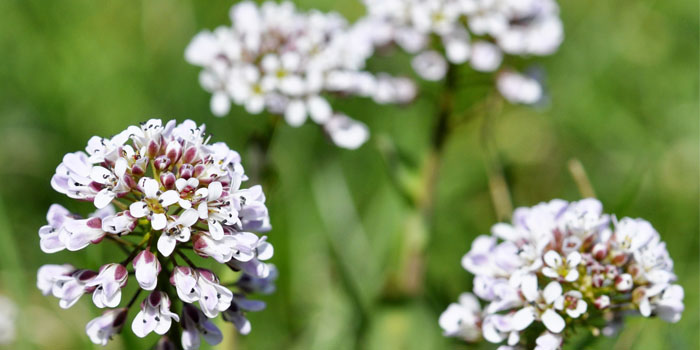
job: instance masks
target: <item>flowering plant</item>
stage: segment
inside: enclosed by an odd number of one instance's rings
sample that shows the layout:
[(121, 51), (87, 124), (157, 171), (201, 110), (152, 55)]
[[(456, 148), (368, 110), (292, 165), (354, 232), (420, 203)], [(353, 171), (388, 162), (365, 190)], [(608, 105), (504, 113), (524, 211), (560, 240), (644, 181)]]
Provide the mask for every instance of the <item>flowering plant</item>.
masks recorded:
[(555, 52), (563, 40), (563, 26), (559, 17), (559, 8), (555, 0), (363, 0), (369, 14), (361, 21), (374, 28), (372, 38), (376, 46), (383, 46), (394, 43), (414, 56), (412, 65), (417, 74), (427, 80), (440, 80), (447, 74), (449, 63), (457, 65), (469, 62), (474, 71), (493, 72), (499, 70), (496, 86), (502, 95), (512, 103), (534, 104), (543, 98), (543, 90), (536, 77), (520, 74), (507, 61), (508, 55), (525, 57), (549, 55)]
[[(625, 315), (635, 313), (646, 317), (657, 316), (669, 322), (679, 322), (683, 309), (683, 288), (674, 283), (673, 263), (660, 236), (648, 222), (642, 219), (624, 218), (620, 220), (603, 213), (601, 203), (594, 199), (586, 199), (576, 202), (555, 200), (528, 208), (519, 208), (513, 213), (513, 224), (498, 223), (492, 227), (492, 235), (479, 236), (462, 260), (462, 266), (474, 275), (473, 292), (460, 295), (459, 303), (451, 304), (441, 315), (439, 322), (446, 336), (457, 337), (472, 342), (483, 338), (492, 343), (507, 343), (498, 349), (525, 349), (552, 350), (560, 348), (574, 328), (585, 326), (592, 328), (595, 334), (611, 335), (620, 327)], [(479, 299), (487, 303), (482, 309)]]
[[(246, 295), (255, 292), (271, 293), (275, 287), (270, 283), (277, 276), (274, 266), (265, 262), (273, 256), (273, 245), (250, 231), (267, 231), (271, 228), (261, 186), (242, 188), (242, 183), (247, 180), (239, 155), (223, 143), (209, 144), (204, 125), (197, 126), (191, 119), (179, 124), (172, 120), (163, 125), (160, 119), (152, 119), (138, 126), (131, 126), (112, 138), (92, 137), (85, 151), (66, 154), (50, 182), (55, 190), (71, 198), (93, 203), (98, 210), (83, 218), (54, 203), (46, 214), (48, 223), (39, 230), (41, 249), (48, 254), (64, 250), (76, 251), (104, 241), (114, 243), (128, 254), (122, 262), (105, 264), (97, 271), (75, 268), (69, 265), (46, 265), (39, 268), (37, 286), (46, 295), (51, 294), (59, 299), (61, 308), (70, 308), (85, 294), (91, 294), (95, 305), (108, 311), (87, 324), (86, 331), (93, 343), (105, 345), (112, 336), (121, 331), (130, 309), (144, 290), (150, 293), (141, 303), (140, 308), (131, 325), (133, 332), (140, 338), (154, 332), (164, 336), (177, 321), (182, 329), (181, 341), (184, 349), (199, 349), (200, 336), (211, 344), (221, 342), (222, 334), (210, 320), (223, 312), (225, 320), (233, 322), (241, 333), (248, 333), (251, 327), (243, 313), (264, 309), (264, 303), (247, 299)], [(188, 251), (213, 260), (242, 273), (235, 283), (222, 283), (214, 272), (197, 266)], [(138, 287), (134, 296), (122, 308), (122, 291), (130, 277), (135, 277)], [(179, 312), (175, 304), (178, 300), (185, 304)], [(172, 338), (179, 333), (176, 325)]]
[(374, 75), (364, 70), (365, 62), (373, 53), (371, 28), (362, 26), (349, 26), (344, 18), (337, 13), (305, 12), (297, 11), (291, 2), (276, 3), (269, 1), (259, 6), (248, 0), (232, 6), (230, 13), (232, 26), (222, 26), (213, 31), (203, 31), (196, 35), (186, 49), (185, 57), (188, 62), (203, 68), (199, 78), (202, 87), (212, 93), (211, 112), (219, 117), (228, 114), (231, 101), (244, 107), (249, 113), (258, 114), (266, 109), (275, 114), (282, 114), (289, 125), (300, 126), (309, 118), (320, 126), (337, 146), (353, 149), (367, 141), (368, 133), (366, 125), (334, 111), (323, 94), (354, 95), (373, 98), (377, 103), (394, 103), (410, 101), (414, 97), (415, 88), (410, 80), (382, 74)]

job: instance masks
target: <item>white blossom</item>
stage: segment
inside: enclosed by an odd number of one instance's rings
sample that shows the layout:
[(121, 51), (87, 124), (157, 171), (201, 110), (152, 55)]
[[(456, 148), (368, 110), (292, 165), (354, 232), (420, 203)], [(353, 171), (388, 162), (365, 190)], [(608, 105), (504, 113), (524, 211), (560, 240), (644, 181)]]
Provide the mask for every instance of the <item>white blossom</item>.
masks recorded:
[[(386, 89), (380, 90), (376, 75), (365, 70), (365, 62), (374, 54), (377, 21), (361, 20), (352, 26), (337, 13), (306, 12), (298, 11), (291, 2), (279, 3), (268, 1), (258, 6), (250, 1), (244, 1), (232, 6), (230, 13), (232, 25), (219, 27), (213, 31), (203, 31), (196, 35), (185, 50), (185, 58), (189, 63), (202, 67), (199, 80), (203, 88), (212, 93), (210, 105), (213, 114), (219, 116), (228, 115), (231, 103), (243, 106), (248, 113), (258, 114), (266, 110), (272, 113), (282, 115), (289, 125), (299, 127), (309, 119), (328, 130), (327, 124), (332, 122), (337, 114), (327, 99), (328, 94), (369, 97), (378, 103), (404, 103), (413, 99), (416, 92), (405, 88), (404, 80), (386, 79), (381, 82), (400, 93), (386, 94)], [(366, 137), (355, 138), (351, 141), (330, 137), (339, 146), (356, 148), (366, 141)]]
[[(460, 296), (460, 304), (451, 304), (439, 319), (446, 336), (458, 336), (469, 342), (481, 336), (491, 343), (506, 343), (498, 349), (523, 349), (560, 350), (570, 328), (578, 326), (602, 327), (601, 334), (613, 334), (629, 310), (636, 310), (645, 317), (657, 316), (669, 322), (678, 322), (684, 309), (684, 289), (675, 283), (676, 276), (673, 272), (673, 263), (658, 233), (646, 220), (625, 218), (618, 221), (613, 216), (603, 213), (601, 203), (591, 198), (575, 202), (555, 200), (530, 207), (517, 208), (513, 213), (512, 223), (498, 223), (491, 228), (491, 235), (479, 235), (473, 242), (470, 250), (462, 259), (462, 266), (473, 275), (473, 292), (486, 305), (482, 308), (480, 302), (471, 296), (467, 307)], [(536, 323), (541, 323), (547, 331), (541, 334), (534, 344), (526, 344), (521, 334), (537, 328)]]
[[(59, 204), (52, 205), (47, 214), (47, 224), (39, 229), (40, 247), (46, 254), (64, 250), (75, 251), (96, 244), (117, 245), (126, 253), (123, 261), (103, 265), (98, 272), (66, 265), (44, 265), (37, 271), (37, 287), (43, 294), (57, 297), (61, 308), (70, 308), (84, 295), (90, 295), (97, 308), (111, 308), (87, 325), (86, 333), (94, 343), (104, 345), (120, 330), (127, 312), (136, 305), (142, 290), (151, 292), (142, 303), (131, 328), (137, 336), (144, 337), (150, 333), (165, 334), (171, 326), (184, 327), (190, 337), (182, 340), (186, 347), (193, 346), (195, 339), (193, 331), (201, 331), (213, 324), (208, 320), (230, 309), (235, 301), (229, 285), (235, 285), (241, 301), (250, 293), (273, 291), (276, 271), (268, 261), (275, 252), (266, 237), (253, 232), (267, 232), (272, 228), (262, 186), (243, 187), (247, 179), (240, 155), (222, 142), (212, 143), (203, 126), (188, 120), (181, 123), (152, 119), (129, 127), (110, 138), (91, 137), (84, 152), (69, 153), (63, 159), (52, 179), (52, 187), (71, 198), (91, 202), (99, 209), (85, 217), (71, 213)], [(178, 315), (171, 311), (168, 286), (161, 282), (169, 277), (177, 292), (176, 303), (199, 303), (203, 319), (195, 323), (180, 324)], [(211, 271), (199, 268), (196, 256), (209, 257), (237, 272), (238, 279), (222, 285)], [(306, 99), (310, 117), (319, 122), (329, 110), (321, 99)], [(132, 273), (137, 283), (137, 292), (123, 303), (122, 293)], [(187, 52), (191, 59), (204, 62), (218, 57), (216, 53)], [(279, 57), (283, 69), (294, 69), (293, 56)], [(258, 45), (252, 37), (245, 45)], [(274, 84), (289, 85), (283, 78)], [(234, 47), (226, 46), (226, 50), (235, 51)]]

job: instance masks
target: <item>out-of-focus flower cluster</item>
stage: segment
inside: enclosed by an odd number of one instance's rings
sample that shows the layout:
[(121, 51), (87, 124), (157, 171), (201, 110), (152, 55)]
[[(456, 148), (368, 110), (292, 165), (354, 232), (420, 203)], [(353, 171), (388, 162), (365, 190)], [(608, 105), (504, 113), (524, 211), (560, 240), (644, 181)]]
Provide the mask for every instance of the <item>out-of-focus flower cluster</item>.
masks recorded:
[(219, 117), (228, 114), (231, 102), (243, 106), (249, 113), (256, 114), (266, 110), (275, 114), (283, 114), (287, 123), (293, 126), (300, 126), (309, 118), (322, 127), (334, 143), (345, 148), (357, 148), (368, 139), (368, 130), (364, 124), (332, 110), (324, 94), (368, 96), (379, 103), (404, 103), (414, 98), (415, 88), (411, 80), (382, 74), (375, 75), (364, 70), (365, 62), (373, 53), (372, 28), (365, 26), (349, 26), (346, 20), (336, 13), (322, 13), (318, 11), (300, 12), (289, 2), (266, 2), (259, 6), (251, 1), (243, 1), (233, 6), (229, 12), (233, 24), (197, 34), (186, 49), (185, 57), (188, 62), (204, 68), (200, 75), (200, 84), (211, 93), (211, 111)]
[(0, 345), (10, 345), (15, 340), (16, 334), (17, 308), (13, 301), (2, 295), (0, 295)]
[(497, 87), (504, 97), (514, 103), (532, 104), (539, 101), (543, 95), (542, 85), (534, 78), (517, 72), (504, 63), (510, 56), (541, 56), (551, 54), (557, 50), (564, 36), (557, 3), (553, 0), (363, 0), (369, 14), (361, 21), (374, 28), (372, 32), (375, 45), (381, 46), (394, 43), (414, 56), (412, 65), (417, 74), (427, 80), (441, 80), (448, 70), (448, 61), (453, 64), (469, 63), (473, 69), (483, 72), (497, 72)]
[[(603, 213), (601, 203), (594, 199), (585, 199), (577, 202), (555, 200), (528, 208), (520, 208), (515, 211), (512, 224), (499, 223), (492, 227), (492, 234), (478, 237), (462, 260), (463, 267), (474, 275), (473, 293), (465, 293), (441, 315), (439, 322), (446, 336), (457, 337), (470, 342), (483, 338), (492, 343), (506, 343), (500, 349), (522, 349), (526, 346), (540, 350), (559, 349), (564, 341), (565, 329), (577, 327), (594, 328), (596, 333), (611, 335), (620, 327), (624, 315), (635, 313), (648, 317), (657, 316), (668, 322), (679, 322), (683, 309), (683, 288), (674, 283), (673, 263), (663, 242), (650, 223), (642, 219), (624, 218), (620, 220)], [(534, 343), (525, 344), (524, 334), (528, 330), (540, 335)]]
[[(94, 343), (105, 345), (125, 324), (129, 310), (143, 289), (151, 293), (142, 301), (130, 327), (137, 336), (144, 337), (152, 332), (165, 335), (173, 322), (179, 322), (183, 329), (181, 340), (185, 349), (198, 349), (200, 336), (212, 344), (220, 343), (222, 335), (210, 320), (221, 313), (243, 333), (251, 331), (244, 312), (264, 309), (262, 302), (248, 300), (245, 295), (256, 292), (270, 293), (274, 288), (272, 282), (276, 276), (274, 266), (264, 262), (273, 256), (273, 245), (250, 231), (266, 231), (270, 229), (265, 197), (260, 186), (242, 188), (241, 183), (247, 180), (239, 154), (223, 143), (209, 144), (204, 125), (197, 126), (191, 119), (179, 124), (172, 120), (163, 125), (161, 120), (153, 119), (138, 126), (131, 126), (112, 138), (92, 137), (84, 151), (66, 154), (51, 181), (53, 189), (71, 198), (93, 203), (98, 210), (84, 218), (57, 204), (52, 205), (47, 214), (48, 223), (39, 230), (41, 249), (48, 254), (64, 250), (75, 251), (106, 241), (119, 246), (127, 255), (124, 261), (104, 264), (96, 271), (65, 265), (46, 265), (39, 268), (37, 286), (46, 295), (51, 294), (59, 299), (61, 308), (70, 308), (85, 294), (91, 294), (96, 307), (108, 309), (103, 314), (86, 325), (86, 332)], [(223, 285), (212, 271), (196, 266), (191, 259), (196, 255), (212, 259), (242, 273), (237, 282)], [(122, 291), (131, 275), (138, 282), (137, 292), (125, 306), (122, 302)], [(180, 312), (171, 301), (180, 299), (184, 305)]]

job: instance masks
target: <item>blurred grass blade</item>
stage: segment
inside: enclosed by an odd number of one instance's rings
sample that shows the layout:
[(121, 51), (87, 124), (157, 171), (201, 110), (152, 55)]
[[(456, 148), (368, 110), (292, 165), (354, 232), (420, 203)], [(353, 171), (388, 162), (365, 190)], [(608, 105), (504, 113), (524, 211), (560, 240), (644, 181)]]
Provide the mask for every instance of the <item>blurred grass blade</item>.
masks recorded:
[(373, 256), (370, 243), (363, 228), (349, 191), (347, 183), (339, 165), (336, 161), (332, 161), (317, 172), (313, 180), (312, 189), (332, 251), (332, 255), (337, 261), (342, 278), (346, 280), (350, 293), (354, 294), (363, 310), (367, 310), (380, 289), (382, 281), (375, 257)]
[(0, 196), (0, 228), (4, 229), (0, 233), (0, 267), (2, 271), (2, 287), (0, 290), (5, 290), (10, 293), (12, 298), (20, 310), (18, 319), (16, 339), (14, 345), (16, 349), (32, 349), (34, 348), (29, 341), (28, 333), (22, 325), (22, 311), (27, 307), (28, 303), (27, 296), (28, 294), (26, 289), (29, 284), (24, 274), (23, 264), (12, 234), (13, 230), (7, 217), (3, 201)]

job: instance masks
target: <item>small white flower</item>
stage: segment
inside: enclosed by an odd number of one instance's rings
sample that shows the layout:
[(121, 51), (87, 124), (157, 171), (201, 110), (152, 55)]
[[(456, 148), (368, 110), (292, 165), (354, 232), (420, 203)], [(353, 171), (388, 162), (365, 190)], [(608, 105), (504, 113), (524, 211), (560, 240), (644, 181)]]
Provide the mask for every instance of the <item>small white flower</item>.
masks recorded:
[(161, 270), (161, 264), (155, 255), (148, 250), (144, 250), (138, 253), (132, 262), (135, 272), (136, 279), (142, 289), (149, 291), (154, 290), (157, 284), (158, 275)]
[(127, 308), (122, 308), (120, 309), (115, 309), (106, 311), (100, 316), (90, 321), (86, 326), (85, 330), (90, 339), (94, 344), (106, 346), (112, 336), (120, 332), (126, 320), (127, 314)]
[(167, 224), (167, 218), (166, 213), (169, 206), (178, 202), (179, 196), (177, 192), (172, 189), (161, 193), (159, 182), (153, 179), (144, 177), (139, 180), (139, 186), (145, 197), (140, 201), (132, 203), (129, 207), (130, 214), (136, 218), (148, 217), (151, 221), (151, 225), (154, 230), (161, 230), (165, 228)]
[(207, 343), (211, 345), (217, 345), (223, 340), (223, 336), (220, 330), (197, 308), (186, 303), (183, 307), (183, 322), (182, 345), (184, 350), (194, 350), (199, 349), (201, 342), (200, 338), (204, 338)]
[(101, 267), (98, 275), (85, 285), (94, 288), (93, 297), (93, 301), (96, 306), (100, 308), (110, 307), (111, 308), (118, 306), (121, 300), (121, 288), (126, 284), (128, 277), (128, 273), (125, 267), (119, 264), (109, 264)]
[(483, 41), (477, 41), (472, 44), (470, 63), (473, 69), (482, 72), (493, 72), (500, 66), (503, 59), (502, 53), (496, 45)]
[(565, 320), (554, 310), (554, 303), (562, 294), (562, 286), (557, 282), (550, 282), (543, 291), (537, 291), (537, 281), (535, 275), (529, 275), (524, 278), (521, 287), (524, 295), (528, 302), (535, 304), (533, 305), (524, 307), (513, 315), (513, 328), (520, 331), (528, 327), (531, 323), (537, 319), (541, 321), (550, 332), (559, 333), (565, 328)]
[(56, 297), (60, 299), (59, 306), (64, 309), (67, 309), (74, 305), (87, 291), (88, 285), (97, 275), (94, 271), (86, 270), (77, 270), (69, 275), (61, 276), (57, 276), (54, 288), (52, 288), (52, 294)]
[(412, 65), (417, 74), (424, 79), (431, 81), (436, 81), (442, 79), (446, 73), (449, 66), (442, 55), (435, 51), (425, 51), (414, 57), (412, 61)]
[(577, 252), (572, 252), (563, 259), (560, 254), (553, 250), (551, 250), (544, 254), (544, 261), (547, 266), (542, 269), (542, 273), (546, 276), (554, 279), (558, 279), (569, 282), (575, 282), (579, 277), (579, 273), (577, 269), (578, 265), (582, 262), (581, 254)]
[(357, 149), (369, 139), (369, 131), (367, 126), (363, 123), (341, 114), (336, 114), (324, 125), (324, 129), (326, 132), (337, 146), (348, 149)]
[(459, 303), (451, 303), (448, 307), (441, 315), (439, 319), (439, 324), (442, 329), (445, 336), (461, 338), (469, 342), (476, 342), (481, 336), (481, 330), (479, 324), (481, 321), (481, 308), (478, 301), (475, 296), (470, 293), (463, 293), (459, 298)]
[(191, 227), (199, 220), (197, 210), (190, 208), (185, 211), (173, 221), (171, 215), (170, 220), (157, 241), (158, 250), (162, 255), (167, 257), (171, 255), (175, 248), (177, 242), (186, 242), (190, 240), (191, 234)]
[(198, 275), (197, 284), (200, 293), (199, 304), (204, 314), (210, 318), (214, 318), (221, 312), (225, 311), (231, 304), (233, 296), (232, 292), (228, 289), (220, 285), (217, 277), (209, 270), (200, 269), (197, 271)]
[(171, 279), (171, 283), (175, 286), (179, 298), (186, 303), (193, 303), (199, 300), (200, 296), (200, 290), (198, 284), (197, 285), (198, 277), (197, 272), (191, 268), (179, 266), (174, 269)]
[(504, 71), (497, 76), (497, 87), (502, 96), (512, 103), (533, 104), (541, 100), (543, 95), (543, 89), (539, 82), (535, 79), (513, 71)]
[(66, 277), (73, 273), (76, 269), (71, 265), (65, 264), (63, 265), (44, 265), (40, 267), (37, 273), (37, 286), (43, 295), (58, 294), (53, 291), (59, 288), (59, 281), (64, 281)]
[(558, 310), (562, 311), (563, 309), (571, 318), (577, 318), (587, 311), (587, 303), (583, 299), (583, 295), (577, 291), (573, 290), (565, 293), (561, 296), (555, 300), (554, 307)]
[(153, 332), (162, 335), (168, 332), (171, 326), (173, 320), (179, 321), (179, 316), (169, 311), (171, 303), (166, 293), (157, 291), (150, 294), (144, 301), (141, 306), (141, 311), (137, 314), (132, 323), (132, 329), (135, 335), (142, 338)]

